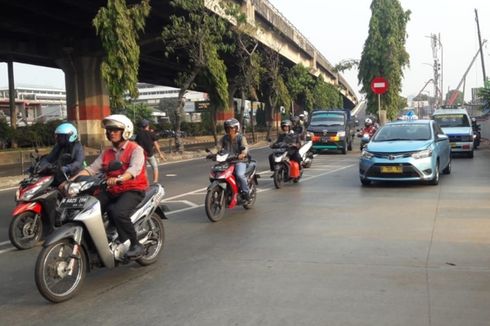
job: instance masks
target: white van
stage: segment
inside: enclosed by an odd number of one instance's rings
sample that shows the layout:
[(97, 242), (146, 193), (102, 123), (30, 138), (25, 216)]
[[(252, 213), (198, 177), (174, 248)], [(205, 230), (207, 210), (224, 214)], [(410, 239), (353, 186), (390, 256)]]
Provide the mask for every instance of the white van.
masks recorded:
[(456, 109), (438, 109), (434, 112), (432, 117), (438, 124), (449, 138), (452, 152), (459, 152), (466, 153), (471, 159), (474, 154), (474, 142), (473, 131), (471, 123), (471, 119), (466, 109), (462, 108)]

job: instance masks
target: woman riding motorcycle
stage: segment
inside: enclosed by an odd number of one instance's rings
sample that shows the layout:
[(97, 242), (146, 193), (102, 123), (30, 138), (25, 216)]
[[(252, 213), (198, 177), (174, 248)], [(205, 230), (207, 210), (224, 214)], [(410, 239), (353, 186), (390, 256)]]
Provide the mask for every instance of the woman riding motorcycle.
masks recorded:
[[(282, 144), (286, 144), (289, 146), (288, 153), (289, 158), (297, 162), (301, 169), (301, 163), (302, 159), (299, 153), (299, 149), (301, 146), (299, 138), (299, 135), (294, 132), (291, 128), (291, 122), (288, 120), (283, 120), (281, 123), (281, 127), (282, 133), (278, 137), (275, 143), (272, 144), (271, 147), (278, 146), (282, 143)], [(274, 172), (274, 161), (273, 154), (270, 154), (269, 157), (270, 170)]]

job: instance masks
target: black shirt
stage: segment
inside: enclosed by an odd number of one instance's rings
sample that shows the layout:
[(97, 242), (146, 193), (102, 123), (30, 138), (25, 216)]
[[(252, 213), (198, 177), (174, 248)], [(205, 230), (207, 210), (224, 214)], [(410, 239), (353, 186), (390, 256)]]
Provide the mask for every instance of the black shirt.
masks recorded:
[(144, 150), (147, 157), (150, 157), (154, 155), (154, 143), (157, 139), (157, 138), (152, 132), (145, 130), (140, 130), (137, 135), (135, 140), (143, 149)]

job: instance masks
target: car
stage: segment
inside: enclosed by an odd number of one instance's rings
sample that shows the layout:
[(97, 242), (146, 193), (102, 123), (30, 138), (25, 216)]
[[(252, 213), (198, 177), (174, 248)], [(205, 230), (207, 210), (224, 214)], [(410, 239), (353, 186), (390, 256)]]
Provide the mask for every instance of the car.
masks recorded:
[(351, 118), (350, 111), (339, 109), (337, 110), (319, 110), (311, 112), (311, 116), (307, 130), (307, 138), (312, 140), (313, 144), (312, 149), (313, 152), (319, 152), (329, 150), (339, 150), (344, 154), (346, 154), (348, 150), (352, 150), (352, 142), (355, 135), (355, 120)]
[(436, 121), (442, 129), (446, 135), (448, 135), (452, 152), (466, 154), (469, 158), (473, 158), (474, 154), (474, 137), (475, 135), (472, 126), (471, 119), (465, 108), (458, 108), (454, 109), (439, 109), (435, 110), (431, 118)]
[(441, 174), (451, 174), (451, 149), (448, 137), (434, 120), (414, 120), (412, 121), (399, 121), (388, 123), (381, 127), (362, 151), (359, 163), (359, 174), (362, 185), (368, 185), (374, 181), (423, 181), (433, 185), (438, 185)]

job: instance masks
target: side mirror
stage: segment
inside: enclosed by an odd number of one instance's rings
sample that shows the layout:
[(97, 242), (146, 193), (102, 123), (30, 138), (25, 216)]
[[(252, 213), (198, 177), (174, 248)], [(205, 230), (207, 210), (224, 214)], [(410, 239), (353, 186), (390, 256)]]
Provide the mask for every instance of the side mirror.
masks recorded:
[(272, 139), (270, 137), (266, 140), (270, 143), (272, 142)]
[(362, 141), (366, 143), (370, 141), (370, 137), (367, 135), (363, 135), (362, 137)]
[(447, 135), (443, 134), (438, 134), (437, 137), (437, 141), (442, 141), (447, 140), (450, 138)]
[(108, 170), (109, 172), (118, 170), (122, 168), (122, 162), (117, 160), (116, 160), (109, 162)]

